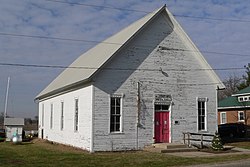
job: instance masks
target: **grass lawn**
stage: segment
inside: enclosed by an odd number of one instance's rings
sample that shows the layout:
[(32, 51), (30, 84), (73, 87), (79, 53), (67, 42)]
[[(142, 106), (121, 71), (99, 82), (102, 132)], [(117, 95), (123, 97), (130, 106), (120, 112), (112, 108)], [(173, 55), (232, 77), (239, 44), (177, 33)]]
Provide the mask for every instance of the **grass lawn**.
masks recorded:
[(148, 166), (151, 167), (158, 166), (156, 167), (171, 166), (181, 166), (198, 164), (207, 163), (212, 163), (226, 161), (231, 161), (250, 158), (250, 154), (246, 155), (238, 155), (216, 156), (205, 158), (187, 158), (172, 156), (166, 154), (156, 153), (152, 153), (140, 151), (130, 152), (107, 152), (97, 153), (91, 154), (74, 148), (46, 142), (42, 141), (36, 141), (33, 143), (29, 143), (29, 142), (18, 145), (13, 144), (8, 142), (0, 142), (0, 166), (39, 166), (68, 166), (72, 167), (79, 166), (87, 166), (89, 167), (102, 166), (106, 167), (111, 166), (115, 166), (144, 167)]
[(228, 143), (227, 145), (238, 147), (246, 149), (250, 149), (250, 142), (249, 141), (247, 142), (242, 142)]

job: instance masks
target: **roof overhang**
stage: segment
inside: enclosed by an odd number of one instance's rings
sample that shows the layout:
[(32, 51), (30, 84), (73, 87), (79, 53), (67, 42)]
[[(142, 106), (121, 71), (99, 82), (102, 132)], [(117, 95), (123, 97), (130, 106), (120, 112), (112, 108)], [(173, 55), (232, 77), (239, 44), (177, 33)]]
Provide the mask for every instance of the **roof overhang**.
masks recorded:
[(60, 88), (43, 95), (39, 96), (38, 95), (35, 99), (35, 101), (42, 101), (58, 96), (66, 93), (72, 91), (76, 90), (80, 88), (86, 87), (91, 85), (92, 83), (91, 81), (87, 79), (88, 80), (84, 80), (67, 86), (63, 87)]
[(250, 106), (232, 106), (228, 107), (218, 107), (218, 110), (222, 110), (231, 109), (246, 109), (250, 108)]
[(250, 95), (250, 93), (244, 93), (240, 94), (233, 94), (232, 96), (236, 97), (239, 96), (243, 96)]

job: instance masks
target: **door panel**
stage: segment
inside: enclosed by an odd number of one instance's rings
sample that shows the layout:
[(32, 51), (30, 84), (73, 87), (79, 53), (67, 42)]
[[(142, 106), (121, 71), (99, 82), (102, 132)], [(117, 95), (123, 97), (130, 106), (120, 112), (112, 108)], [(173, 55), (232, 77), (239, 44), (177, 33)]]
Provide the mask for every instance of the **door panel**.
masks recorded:
[(155, 112), (155, 141), (156, 143), (163, 142), (168, 143), (169, 141), (169, 112)]

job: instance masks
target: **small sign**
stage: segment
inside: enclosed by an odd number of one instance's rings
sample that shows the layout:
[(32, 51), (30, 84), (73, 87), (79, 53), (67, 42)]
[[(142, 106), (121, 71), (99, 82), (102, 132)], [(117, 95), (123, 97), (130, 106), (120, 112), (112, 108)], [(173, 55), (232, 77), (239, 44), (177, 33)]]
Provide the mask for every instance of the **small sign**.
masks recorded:
[(171, 95), (161, 94), (156, 94), (155, 97), (155, 103), (168, 103), (172, 101), (172, 96)]

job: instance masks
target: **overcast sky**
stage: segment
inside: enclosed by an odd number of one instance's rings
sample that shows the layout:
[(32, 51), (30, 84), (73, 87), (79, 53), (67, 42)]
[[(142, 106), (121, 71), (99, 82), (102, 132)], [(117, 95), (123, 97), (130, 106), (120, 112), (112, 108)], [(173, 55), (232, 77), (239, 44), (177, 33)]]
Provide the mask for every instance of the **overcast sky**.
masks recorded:
[[(176, 18), (183, 28), (203, 54), (211, 66), (216, 69), (226, 68), (241, 68), (245, 65), (250, 62), (249, 42), (250, 38), (250, 1), (242, 0), (144, 0), (0, 0), (0, 63), (51, 65), (69, 66), (76, 58), (98, 43), (69, 40), (61, 40), (42, 38), (26, 37), (29, 36), (35, 36), (82, 40), (91, 41), (101, 41), (125, 27), (150, 12), (166, 4), (168, 8)], [(37, 106), (34, 102), (35, 96), (51, 82), (63, 69), (8, 66), (0, 65), (0, 112), (4, 111), (5, 96), (8, 76), (11, 76), (8, 104), (8, 115), (18, 117), (33, 117), (37, 115)], [(221, 79), (225, 78), (230, 75), (235, 74), (240, 76), (244, 74), (244, 70), (221, 70), (215, 71)]]

